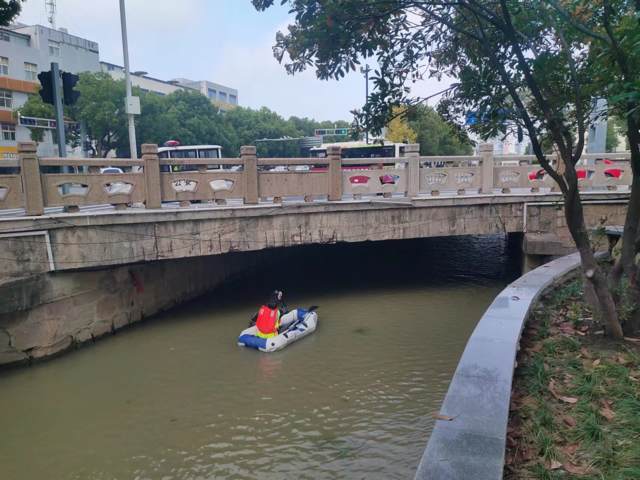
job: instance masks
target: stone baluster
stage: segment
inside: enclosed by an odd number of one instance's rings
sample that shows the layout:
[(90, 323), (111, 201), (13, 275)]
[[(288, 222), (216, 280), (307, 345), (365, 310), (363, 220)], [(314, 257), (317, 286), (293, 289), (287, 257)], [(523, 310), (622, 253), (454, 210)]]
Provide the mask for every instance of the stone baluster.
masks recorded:
[(242, 146), (240, 152), (241, 158), (243, 163), (245, 184), (244, 204), (259, 204), (258, 177), (257, 163), (256, 146)]
[(327, 149), (327, 158), (329, 162), (328, 168), (329, 176), (329, 184), (328, 201), (338, 201), (342, 199), (342, 166), (341, 147), (337, 146), (329, 146)]
[(20, 166), (24, 199), (24, 205), (27, 215), (42, 215), (44, 212), (44, 200), (39, 161), (37, 155), (37, 144), (34, 142), (18, 142), (18, 154)]
[(143, 144), (141, 149), (142, 151), (142, 159), (144, 162), (144, 172), (146, 192), (145, 199), (145, 205), (147, 209), (153, 209), (161, 208), (162, 203), (160, 170), (158, 152), (158, 146), (155, 144)]
[(420, 182), (420, 162), (419, 158), (420, 144), (409, 144), (404, 147), (405, 156), (407, 159), (407, 197), (412, 198), (418, 195)]
[(486, 194), (492, 194), (494, 186), (494, 148), (493, 144), (487, 143), (479, 145), (479, 153), (482, 159), (482, 165), (481, 169), (482, 181), (481, 193)]

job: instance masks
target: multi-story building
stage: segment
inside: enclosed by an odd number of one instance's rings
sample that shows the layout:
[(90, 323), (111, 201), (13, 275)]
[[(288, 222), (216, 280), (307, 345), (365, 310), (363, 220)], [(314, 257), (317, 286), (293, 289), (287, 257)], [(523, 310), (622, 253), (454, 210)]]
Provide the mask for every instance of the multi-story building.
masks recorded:
[[(75, 73), (104, 71), (117, 80), (124, 78), (124, 67), (99, 60), (99, 47), (97, 43), (68, 33), (64, 28), (57, 30), (40, 25), (31, 25), (15, 24), (8, 27), (0, 27), (0, 158), (14, 158), (17, 152), (17, 142), (31, 140), (30, 128), (19, 124), (15, 111), (25, 104), (29, 95), (37, 93), (40, 88), (38, 73), (51, 70), (51, 62), (57, 62), (61, 71)], [(222, 110), (228, 110), (238, 104), (238, 90), (207, 81), (194, 81), (183, 78), (166, 82), (149, 76), (144, 72), (134, 72), (131, 76), (132, 84), (139, 87), (143, 90), (161, 95), (166, 95), (178, 90), (197, 91), (208, 97), (212, 102)], [(38, 154), (46, 156), (54, 156), (58, 153), (51, 129), (46, 129), (43, 140), (38, 144)]]
[[(160, 95), (166, 95), (179, 90), (184, 90), (186, 89), (171, 82), (165, 81), (152, 77), (148, 76), (146, 72), (137, 71), (130, 74), (132, 86), (139, 87), (142, 91), (154, 93)], [(100, 64), (101, 70), (109, 75), (116, 80), (123, 80), (125, 77), (125, 72), (124, 67), (107, 62), (101, 61)]]
[(227, 110), (236, 107), (238, 104), (238, 90), (205, 80), (201, 80), (195, 81), (183, 78), (178, 78), (171, 81), (171, 83), (181, 86), (197, 90), (212, 101), (216, 105), (223, 110)]
[[(61, 70), (73, 73), (88, 71), (99, 71), (99, 51), (97, 43), (69, 34), (64, 29), (56, 30), (39, 25), (29, 26), (17, 24), (7, 28), (0, 28), (0, 158), (14, 157), (17, 151), (17, 142), (30, 140), (30, 132), (28, 128), (18, 124), (14, 111), (19, 108), (27, 101), (28, 95), (37, 93), (40, 87), (37, 76), (39, 72), (50, 70), (52, 62), (57, 62)], [(52, 130), (47, 130), (38, 148), (41, 155), (57, 155), (57, 150), (52, 137)]]
[[(174, 79), (169, 81), (162, 80), (148, 76), (147, 72), (137, 71), (133, 71), (130, 76), (132, 85), (138, 87), (145, 92), (149, 92), (161, 95), (166, 95), (179, 90), (192, 91), (196, 91), (210, 99), (212, 103), (222, 110), (228, 110), (238, 105), (238, 92), (236, 89), (205, 80), (195, 81), (183, 78)], [(99, 63), (102, 71), (110, 74), (113, 79), (120, 80), (125, 79), (125, 74), (124, 67), (103, 61)]]

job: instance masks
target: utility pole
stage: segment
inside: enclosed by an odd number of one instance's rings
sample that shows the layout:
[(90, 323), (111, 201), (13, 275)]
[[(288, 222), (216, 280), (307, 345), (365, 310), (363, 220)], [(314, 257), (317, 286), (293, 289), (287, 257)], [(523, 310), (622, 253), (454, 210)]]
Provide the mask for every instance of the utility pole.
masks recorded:
[[(370, 68), (368, 64), (364, 67), (361, 67), (361, 71), (365, 76), (365, 93), (366, 91), (365, 106), (367, 102), (368, 104), (369, 94), (369, 73), (371, 69)], [(369, 141), (368, 126), (368, 125), (366, 125), (365, 136), (365, 142), (368, 146)], [(368, 124), (368, 115), (364, 121)]]
[(131, 159), (137, 159), (137, 152), (134, 115), (140, 114), (140, 108), (139, 97), (132, 97), (132, 91), (130, 73), (127, 36), (126, 22), (125, 5), (124, 0), (119, 0), (122, 36), (126, 89), (125, 110), (128, 116), (129, 138)]

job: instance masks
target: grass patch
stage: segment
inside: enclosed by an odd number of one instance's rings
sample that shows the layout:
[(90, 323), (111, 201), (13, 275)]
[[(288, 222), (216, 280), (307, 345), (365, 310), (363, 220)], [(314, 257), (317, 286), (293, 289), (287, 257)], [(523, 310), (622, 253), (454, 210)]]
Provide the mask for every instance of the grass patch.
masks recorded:
[(584, 302), (581, 281), (574, 280), (546, 295), (534, 309), (524, 334), (515, 377), (507, 444), (505, 479), (562, 479), (623, 480), (640, 479), (640, 350), (637, 345), (626, 342), (618, 343), (610, 341), (595, 333), (601, 328), (593, 323), (593, 316)]

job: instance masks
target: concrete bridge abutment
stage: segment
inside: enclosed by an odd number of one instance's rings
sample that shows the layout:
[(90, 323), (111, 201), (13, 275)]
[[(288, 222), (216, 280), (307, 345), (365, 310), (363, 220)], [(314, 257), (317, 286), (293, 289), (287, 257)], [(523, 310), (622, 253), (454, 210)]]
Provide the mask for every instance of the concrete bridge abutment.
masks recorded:
[(259, 252), (243, 252), (223, 255), (151, 262), (93, 270), (53, 272), (37, 274), (0, 285), (0, 296), (3, 300), (0, 306), (0, 365), (30, 363), (61, 353), (119, 330), (153, 315), (205, 294), (227, 282), (274, 261), (274, 256)]

